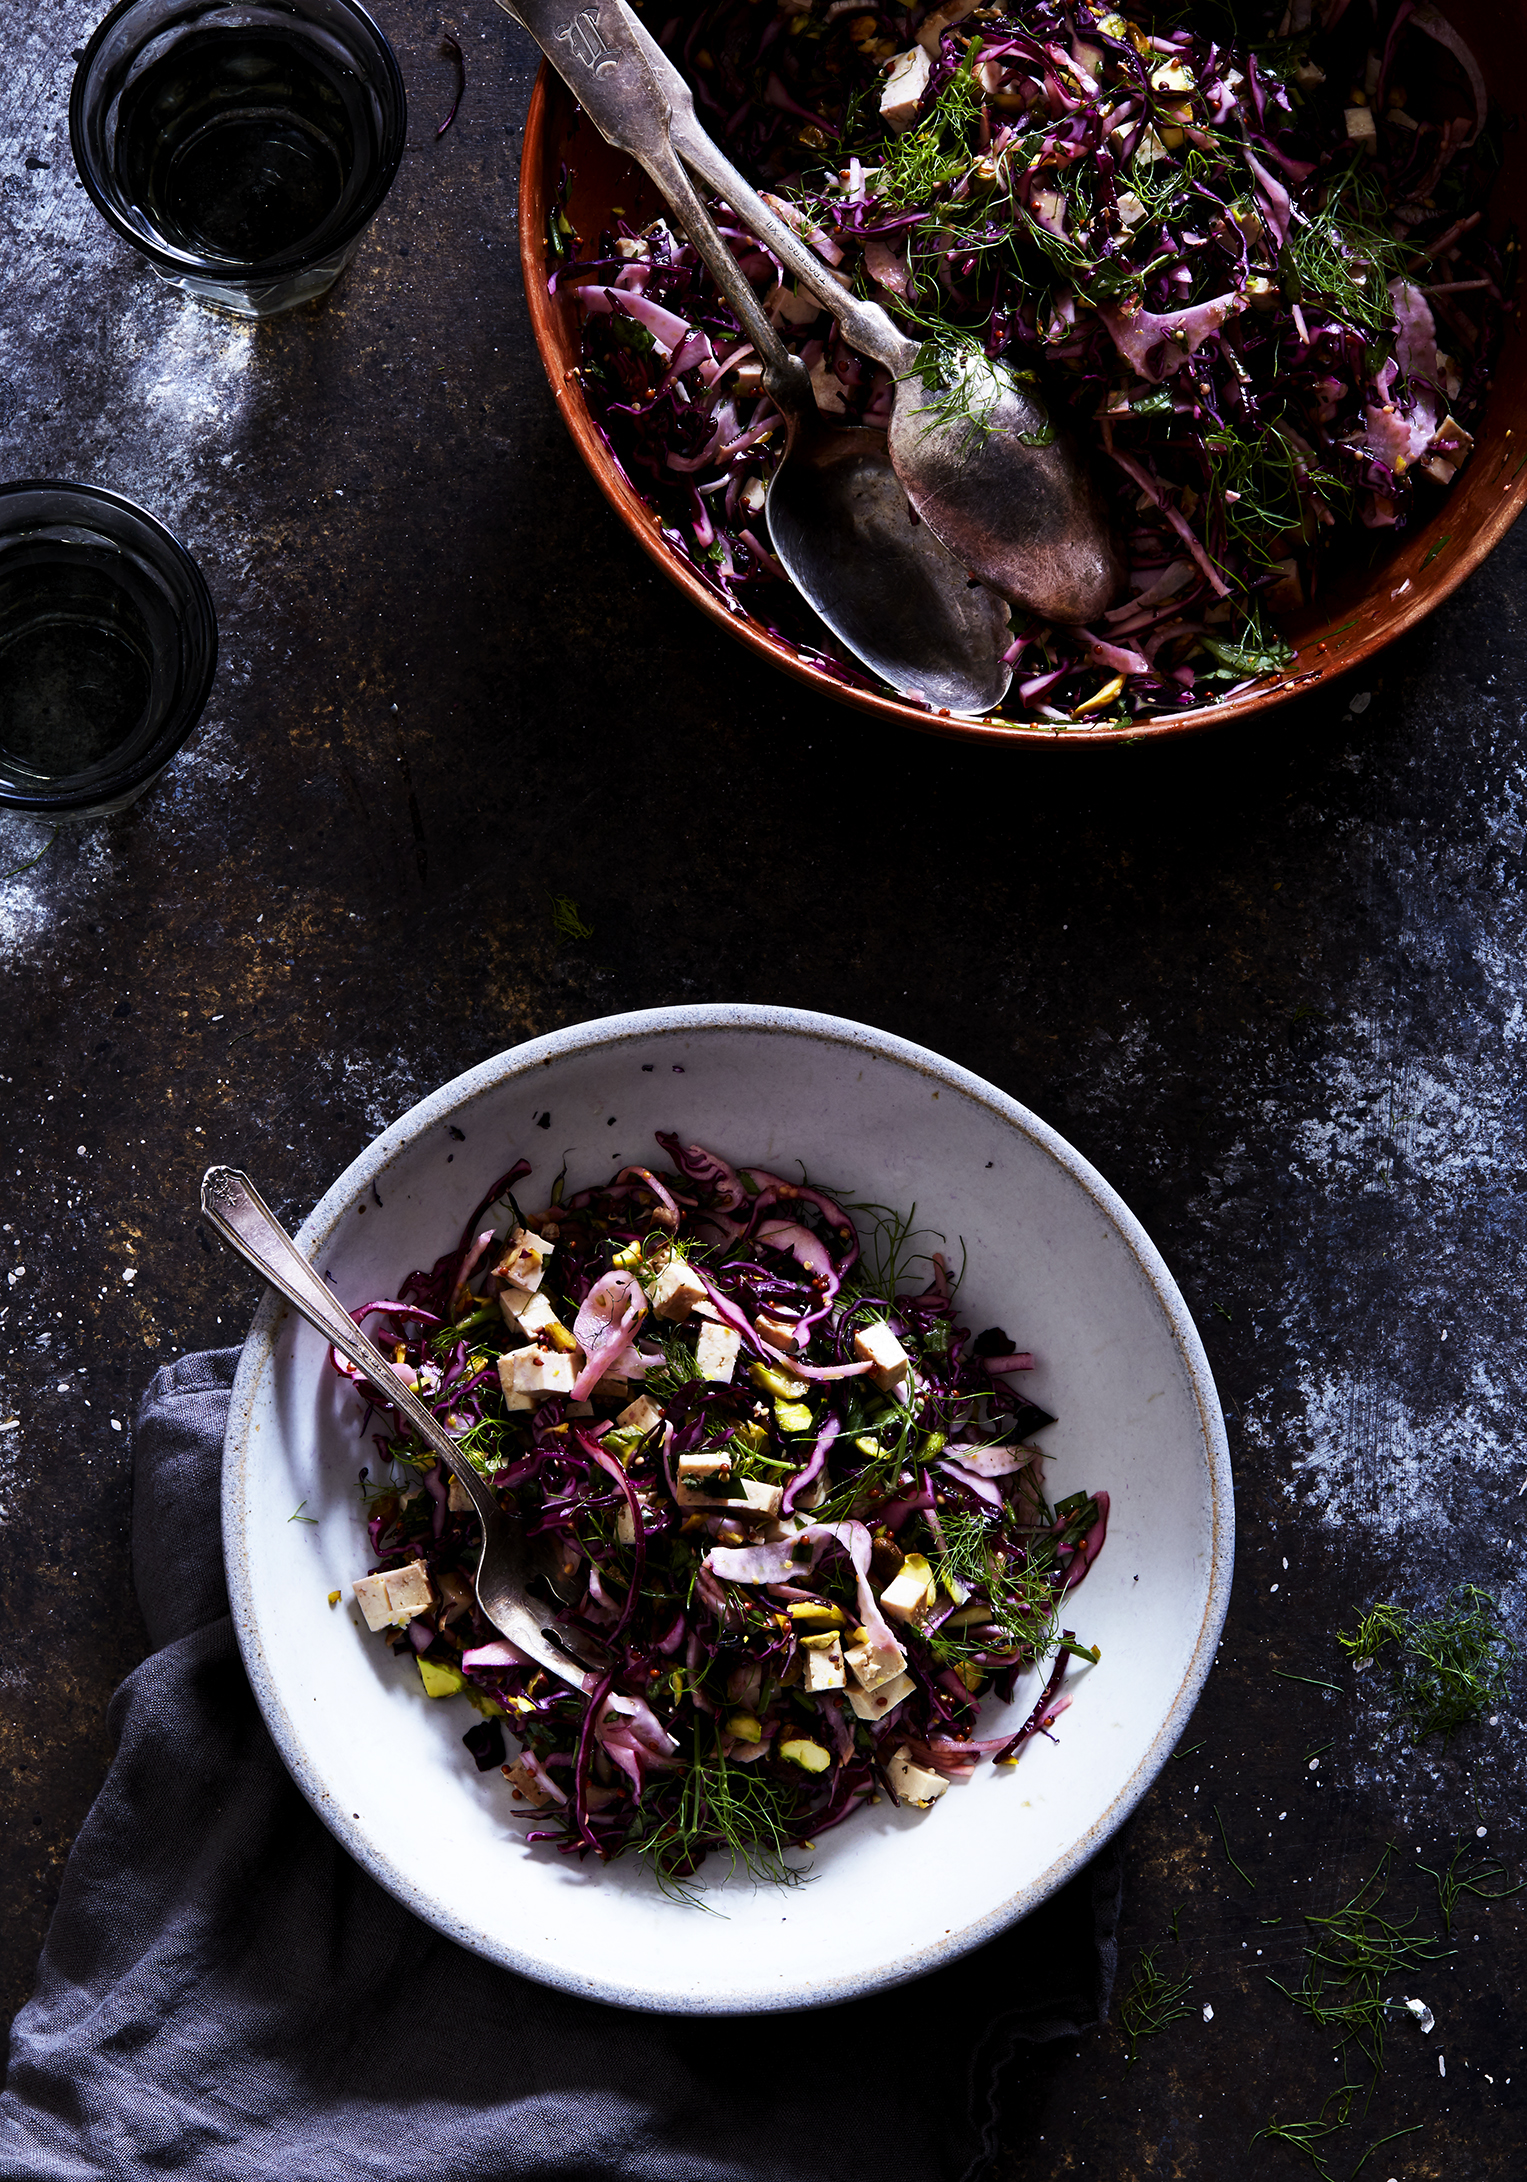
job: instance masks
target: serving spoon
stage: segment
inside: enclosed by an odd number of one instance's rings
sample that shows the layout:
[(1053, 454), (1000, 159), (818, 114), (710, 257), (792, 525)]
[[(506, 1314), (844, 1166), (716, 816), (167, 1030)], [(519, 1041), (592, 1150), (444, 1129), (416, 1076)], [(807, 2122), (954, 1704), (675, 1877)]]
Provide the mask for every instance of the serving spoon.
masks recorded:
[(791, 227), (769, 207), (700, 124), (688, 82), (624, 0), (602, 0), (601, 29), (612, 11), (623, 19), (670, 105), (670, 139), (682, 158), (837, 321), (849, 345), (890, 371), (896, 386), (889, 436), (890, 459), (920, 516), (971, 574), (1012, 601), (1052, 621), (1082, 625), (1106, 608), (1124, 585), (1124, 569), (1093, 478), (1067, 435), (1056, 426), (1037, 387), (972, 347), (944, 364), (950, 378), (941, 386), (921, 361), (922, 351), (878, 304), (853, 297)]
[(501, 8), (531, 34), (607, 141), (643, 166), (711, 273), (760, 361), (764, 385), (786, 423), (786, 448), (768, 487), (765, 513), (775, 554), (801, 595), (846, 647), (901, 694), (953, 714), (980, 715), (1002, 702), (1012, 677), (1004, 656), (1012, 641), (1006, 605), (939, 542), (934, 526), (912, 513), (885, 433), (863, 426), (834, 426), (821, 416), (805, 365), (788, 350), (711, 218), (669, 138), (671, 97), (657, 84), (637, 35), (637, 20), (608, 0), (569, 16), (562, 0), (497, 0)]
[(559, 1648), (554, 1631), (542, 1626), (546, 1615), (527, 1592), (524, 1534), (504, 1513), (495, 1495), (443, 1426), (419, 1400), (327, 1288), (245, 1173), (216, 1165), (203, 1176), (200, 1209), (215, 1230), (329, 1342), (356, 1366), (386, 1404), (398, 1410), (457, 1478), (471, 1502), (481, 1528), (482, 1540), (476, 1577), (476, 1595), (486, 1617), (511, 1642), (557, 1678), (583, 1693), (589, 1669)]

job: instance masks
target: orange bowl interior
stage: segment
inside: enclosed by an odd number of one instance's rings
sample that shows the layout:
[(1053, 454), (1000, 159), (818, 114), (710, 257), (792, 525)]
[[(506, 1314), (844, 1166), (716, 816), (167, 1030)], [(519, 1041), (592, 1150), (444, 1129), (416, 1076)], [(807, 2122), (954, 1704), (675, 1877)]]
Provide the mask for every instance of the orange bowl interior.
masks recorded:
[[(1430, 612), (1483, 560), (1513, 522), (1527, 497), (1527, 375), (1521, 319), (1513, 309), (1472, 457), (1426, 527), (1402, 533), (1390, 554), (1335, 581), (1311, 607), (1281, 625), (1296, 654), (1287, 670), (1228, 702), (1109, 727), (955, 718), (844, 684), (810, 663), (738, 608), (730, 608), (662, 538), (657, 519), (619, 466), (591, 413), (579, 377), (581, 314), (570, 294), (550, 294), (547, 219), (564, 165), (569, 173), (566, 212), (581, 237), (596, 237), (617, 205), (642, 222), (657, 216), (663, 206), (645, 175), (603, 141), (548, 63), (543, 63), (531, 99), (522, 152), (519, 205), (520, 250), (533, 331), (556, 403), (597, 485), (644, 550), (699, 609), (761, 657), (826, 696), (917, 730), (985, 742), (1129, 743), (1203, 731), (1268, 709), (1367, 660)], [(1450, 0), (1448, 15), (1475, 51), (1493, 93), (1516, 82), (1527, 41), (1527, 0)], [(1511, 126), (1502, 137), (1503, 165), (1492, 203), (1491, 226), (1500, 233), (1527, 220), (1527, 131)]]

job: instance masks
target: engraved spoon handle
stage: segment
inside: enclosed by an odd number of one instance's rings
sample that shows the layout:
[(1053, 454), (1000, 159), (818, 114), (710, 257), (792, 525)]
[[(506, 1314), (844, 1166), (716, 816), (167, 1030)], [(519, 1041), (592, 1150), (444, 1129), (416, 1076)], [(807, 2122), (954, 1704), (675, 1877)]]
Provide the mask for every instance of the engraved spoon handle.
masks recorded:
[(911, 373), (919, 348), (879, 305), (852, 296), (806, 242), (765, 202), (700, 123), (689, 84), (656, 39), (623, 0), (605, 0), (624, 19), (671, 111), (670, 136), (677, 153), (838, 321), (849, 344), (899, 377)]
[(764, 366), (764, 384), (786, 417), (810, 415), (815, 407), (808, 372), (784, 344), (715, 225), (676, 152), (670, 134), (670, 99), (658, 84), (636, 34), (637, 20), (608, 0), (574, 9), (567, 0), (496, 0), (499, 7), (531, 35), (605, 139), (637, 161), (653, 180), (717, 283)]
[(220, 1166), (208, 1169), (201, 1187), (201, 1210), (215, 1230), (329, 1342), (358, 1368), (388, 1405), (398, 1409), (462, 1484), (479, 1519), (484, 1539), (476, 1584), (482, 1609), (501, 1632), (563, 1680), (582, 1690), (584, 1675), (549, 1643), (524, 1590), (518, 1530), (506, 1522), (497, 1498), (437, 1418), (422, 1404), (306, 1260), (248, 1177), (238, 1170)]

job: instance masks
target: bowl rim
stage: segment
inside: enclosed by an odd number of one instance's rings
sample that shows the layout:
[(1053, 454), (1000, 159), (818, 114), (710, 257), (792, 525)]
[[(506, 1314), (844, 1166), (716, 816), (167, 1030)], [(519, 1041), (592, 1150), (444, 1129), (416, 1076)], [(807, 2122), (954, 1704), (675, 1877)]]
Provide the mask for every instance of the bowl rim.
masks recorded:
[[(710, 589), (687, 561), (664, 542), (659, 524), (619, 465), (587, 405), (576, 370), (560, 373), (555, 362), (558, 307), (547, 288), (545, 207), (541, 186), (550, 129), (576, 103), (560, 75), (543, 59), (536, 77), (526, 117), (518, 178), (518, 223), (521, 269), (535, 343), (556, 405), (597, 487), (644, 552), (709, 618), (739, 642), (815, 692), (880, 720), (891, 719), (921, 733), (992, 745), (1119, 747), (1207, 733), (1232, 722), (1258, 717), (1366, 664), (1440, 606), (1493, 550), (1527, 505), (1527, 469), (1519, 466), (1483, 519), (1460, 538), (1441, 530), (1449, 512), (1445, 503), (1411, 542), (1430, 545), (1420, 564), (1427, 576), (1383, 633), (1357, 626), (1372, 614), (1374, 599), (1334, 610), (1330, 625), (1300, 638), (1288, 670), (1270, 683), (1219, 705), (1157, 715), (1120, 727), (965, 718), (928, 710), (836, 680)], [(1457, 546), (1443, 566), (1438, 558), (1448, 545)], [(1498, 357), (1492, 380), (1498, 384), (1504, 357)]]
[(337, 1807), (318, 1767), (311, 1765), (258, 1637), (243, 1512), (254, 1410), (290, 1308), (272, 1291), (262, 1298), (240, 1356), (232, 1392), (222, 1463), (221, 1506), (225, 1569), (237, 1643), (263, 1719), (289, 1772), (310, 1805), (357, 1863), (416, 1915), (458, 1943), (538, 1982), (616, 2005), (674, 2014), (747, 2014), (835, 2004), (906, 1983), (973, 1950), (1028, 1915), (1093, 1858), (1137, 1806), (1171, 1753), (1203, 1686), (1218, 1647), (1230, 1598), (1234, 1541), (1233, 1479), (1223, 1418), (1207, 1356), (1186, 1305), (1154, 1243), (1111, 1185), (1057, 1131), (996, 1085), (925, 1047), (874, 1027), (816, 1011), (745, 1003), (698, 1003), (627, 1012), (579, 1023), (509, 1047), (455, 1076), (383, 1130), (332, 1183), (297, 1232), (297, 1247), (313, 1259), (391, 1162), (475, 1097), (571, 1054), (651, 1043), (654, 1038), (735, 1031), (810, 1038), (895, 1062), (986, 1107), (999, 1122), (1018, 1129), (1078, 1184), (1129, 1250), (1165, 1317), (1188, 1376), (1208, 1464), (1211, 1520), (1207, 1595), (1186, 1669), (1147, 1750), (1103, 1814), (1036, 1878), (937, 1946), (865, 1973), (814, 1978), (811, 1987), (780, 1992), (654, 1994), (615, 1975), (599, 1978), (521, 1953), (499, 1933), (486, 1933), (447, 1912), (402, 1871), (349, 1811)]

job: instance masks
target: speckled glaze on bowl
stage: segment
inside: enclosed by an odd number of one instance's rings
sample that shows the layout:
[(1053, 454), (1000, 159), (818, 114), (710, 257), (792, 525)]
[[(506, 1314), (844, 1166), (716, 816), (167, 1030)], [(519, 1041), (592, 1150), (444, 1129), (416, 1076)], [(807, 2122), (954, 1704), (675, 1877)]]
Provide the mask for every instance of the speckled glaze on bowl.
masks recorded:
[[(1229, 1595), (1233, 1544), (1232, 1484), (1220, 1410), (1200, 1340), (1159, 1254), (1115, 1192), (1052, 1130), (992, 1085), (930, 1052), (853, 1022), (783, 1009), (696, 1005), (587, 1022), (511, 1050), (456, 1078), (385, 1131), (337, 1181), (302, 1228), (299, 1242), (352, 1307), (448, 1249), (485, 1189), (522, 1152), (547, 1186), (565, 1157), (573, 1179), (651, 1155), (654, 1129), (675, 1128), (733, 1158), (805, 1165), (817, 1179), (919, 1212), (970, 1254), (961, 1314), (977, 1327), (1000, 1321), (1039, 1357), (1032, 1390), (1061, 1420), (1047, 1432), (1052, 1494), (1100, 1486), (1114, 1495), (1109, 1543), (1076, 1599), (1074, 1626), (1103, 1649), (1100, 1667), (1075, 1671), (1057, 1744), (1037, 1739), (1016, 1769), (983, 1768), (928, 1813), (874, 1806), (824, 1837), (810, 1861), (815, 1883), (787, 1893), (702, 1872), (719, 1917), (667, 1900), (634, 1858), (601, 1869), (525, 1845), (498, 1772), (477, 1775), (459, 1740), (472, 1718), (463, 1704), (424, 1699), (416, 1671), (361, 1628), (349, 1585), (370, 1564), (355, 1476), (372, 1451), (352, 1388), (328, 1369), (322, 1341), (272, 1296), (256, 1315), (235, 1383), (222, 1475), (225, 1554), (238, 1642), (265, 1720), (298, 1785), (350, 1854), (409, 1908), (463, 1945), (545, 1983), (616, 2004), (679, 2013), (737, 2013), (836, 2002), (913, 1978), (987, 1940), (1035, 1907), (1095, 1852), (1135, 1806), (1178, 1739), (1214, 1655)], [(992, 1723), (1023, 1718), (1038, 1687), (1032, 1674)]]
[[(568, 214), (580, 236), (596, 236), (617, 204), (645, 222), (662, 209), (645, 176), (603, 142), (555, 73), (543, 62), (527, 115), (520, 170), (519, 213), (521, 259), (533, 331), (557, 406), (598, 487), (645, 552), (706, 615), (760, 656), (817, 691), (855, 708), (924, 732), (983, 742), (1020, 742), (1079, 747), (1161, 740), (1248, 719), (1365, 663), (1439, 605), (1493, 549), (1527, 503), (1527, 328), (1512, 314), (1474, 456), (1424, 528), (1406, 533), (1377, 567), (1345, 576), (1307, 610), (1281, 624), (1297, 652), (1290, 666), (1229, 703), (1108, 727), (952, 717), (847, 685), (804, 659), (790, 646), (726, 603), (663, 538), (656, 518), (618, 465), (589, 409), (578, 375), (580, 311), (568, 292), (548, 294), (547, 218), (564, 165), (569, 172)], [(1490, 211), (1493, 231), (1527, 225), (1527, 131), (1512, 123), (1527, 42), (1527, 0), (1450, 0), (1445, 12), (1476, 51), (1492, 95), (1506, 110), (1501, 172)]]

